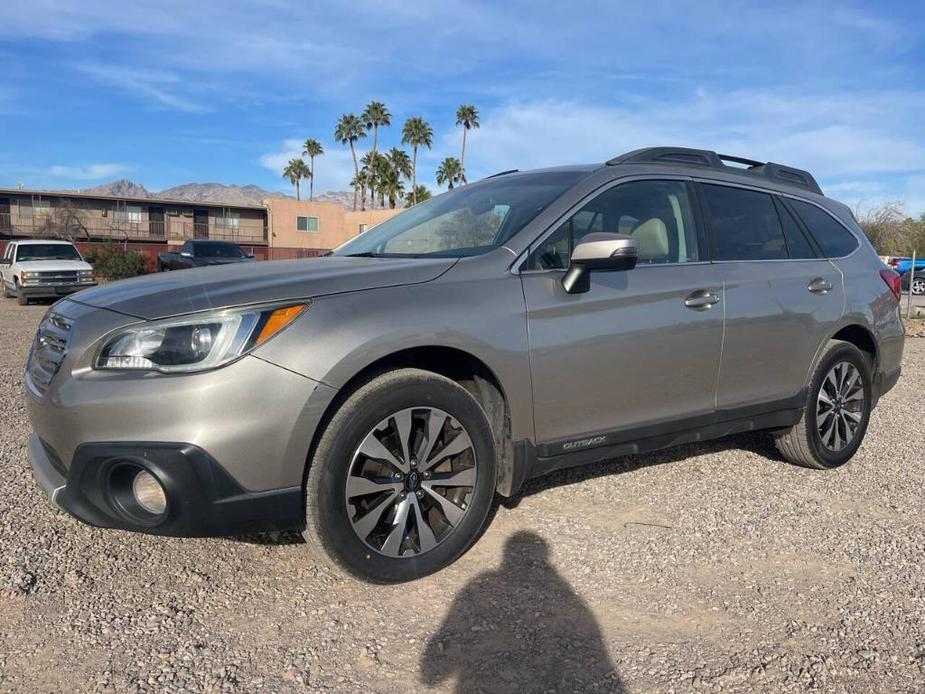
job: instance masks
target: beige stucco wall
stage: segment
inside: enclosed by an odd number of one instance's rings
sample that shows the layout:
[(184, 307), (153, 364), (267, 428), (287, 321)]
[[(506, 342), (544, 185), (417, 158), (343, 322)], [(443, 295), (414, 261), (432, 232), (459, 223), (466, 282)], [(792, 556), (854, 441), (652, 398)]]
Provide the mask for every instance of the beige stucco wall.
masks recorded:
[[(299, 201), (288, 199), (269, 199), (264, 202), (268, 209), (270, 236), (270, 245), (277, 247), (306, 248), (331, 250), (357, 235), (360, 223), (366, 223), (368, 228), (400, 212), (400, 210), (372, 210), (352, 212), (345, 211), (342, 205), (336, 203)], [(299, 216), (318, 218), (318, 231), (297, 231), (297, 220)]]

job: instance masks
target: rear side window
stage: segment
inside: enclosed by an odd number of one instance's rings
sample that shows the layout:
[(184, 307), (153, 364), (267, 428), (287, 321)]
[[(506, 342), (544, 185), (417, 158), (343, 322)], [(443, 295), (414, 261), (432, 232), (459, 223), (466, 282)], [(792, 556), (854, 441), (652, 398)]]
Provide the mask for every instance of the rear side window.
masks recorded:
[(817, 255), (808, 239), (786, 206), (778, 200), (777, 205), (783, 230), (789, 253), (791, 259), (805, 259), (816, 258)]
[(843, 257), (853, 252), (858, 247), (858, 241), (849, 231), (831, 216), (815, 205), (796, 200), (789, 200), (802, 220), (813, 236), (825, 256), (831, 258)]
[(773, 200), (770, 194), (749, 190), (718, 185), (702, 184), (702, 189), (711, 222), (712, 234), (713, 260), (726, 261), (788, 259), (788, 252), (779, 217)]

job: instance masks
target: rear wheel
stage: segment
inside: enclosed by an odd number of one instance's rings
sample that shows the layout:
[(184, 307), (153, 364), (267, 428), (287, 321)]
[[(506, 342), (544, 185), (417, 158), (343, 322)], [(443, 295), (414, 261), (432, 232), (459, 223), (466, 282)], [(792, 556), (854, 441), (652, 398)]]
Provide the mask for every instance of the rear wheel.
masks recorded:
[(379, 376), (357, 390), (341, 406), (324, 431), (310, 464), (307, 482), (305, 538), (314, 549), (340, 569), (362, 579), (377, 582), (402, 582), (431, 574), (457, 559), (479, 536), (491, 507), (496, 481), (496, 453), (489, 421), (476, 399), (459, 384), (433, 373), (405, 368)]
[(792, 463), (818, 469), (828, 469), (840, 466), (849, 460), (859, 448), (867, 429), (872, 403), (872, 389), (871, 368), (867, 357), (855, 346), (847, 342), (832, 340), (824, 349), (810, 382), (807, 403), (801, 420), (794, 426), (773, 434), (779, 451)]
[(911, 287), (913, 295), (920, 295), (925, 294), (925, 278), (917, 277), (912, 279), (912, 287)]

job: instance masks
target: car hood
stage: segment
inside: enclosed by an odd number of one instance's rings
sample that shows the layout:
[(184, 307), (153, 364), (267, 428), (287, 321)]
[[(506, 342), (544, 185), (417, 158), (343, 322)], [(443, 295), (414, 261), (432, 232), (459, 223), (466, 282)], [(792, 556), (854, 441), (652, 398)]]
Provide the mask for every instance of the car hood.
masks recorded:
[(162, 318), (191, 312), (249, 304), (315, 297), (339, 293), (427, 282), (439, 277), (455, 263), (455, 259), (354, 258), (330, 256), (310, 259), (264, 262), (240, 263), (156, 274), (109, 283), (74, 294), (70, 299), (90, 306), (108, 309), (139, 318), (150, 319)]
[(84, 261), (72, 260), (39, 260), (37, 261), (29, 261), (17, 262), (16, 266), (25, 271), (59, 272), (68, 271), (91, 270), (92, 266)]

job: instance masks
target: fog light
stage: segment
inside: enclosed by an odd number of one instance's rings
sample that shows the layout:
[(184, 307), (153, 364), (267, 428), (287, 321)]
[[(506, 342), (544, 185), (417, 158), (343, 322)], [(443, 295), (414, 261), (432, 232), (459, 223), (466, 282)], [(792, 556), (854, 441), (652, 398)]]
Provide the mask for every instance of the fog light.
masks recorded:
[(165, 512), (167, 503), (165, 493), (163, 488), (154, 476), (149, 472), (142, 470), (135, 475), (132, 485), (134, 498), (138, 505), (146, 511), (154, 515), (160, 515)]

